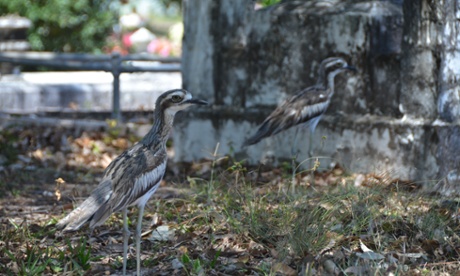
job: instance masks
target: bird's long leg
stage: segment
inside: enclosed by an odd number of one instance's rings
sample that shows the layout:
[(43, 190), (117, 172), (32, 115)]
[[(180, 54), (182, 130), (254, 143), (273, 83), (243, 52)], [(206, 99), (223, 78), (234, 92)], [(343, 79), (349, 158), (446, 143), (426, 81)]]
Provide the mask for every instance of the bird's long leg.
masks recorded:
[(295, 190), (296, 174), (296, 161), (298, 153), (297, 146), (297, 139), (299, 128), (297, 127), (295, 131), (294, 142), (291, 148), (291, 160), (292, 172), (291, 189), (291, 193), (294, 194), (295, 194)]
[(310, 167), (311, 173), (310, 172), (311, 179), (311, 183), (313, 187), (315, 183), (315, 180), (314, 173), (316, 169), (316, 165), (313, 156), (313, 142), (314, 130), (310, 130), (309, 141), (308, 155), (310, 160)]
[(139, 215), (136, 230), (136, 234), (135, 232), (136, 238), (136, 254), (137, 272), (137, 276), (140, 276), (140, 265), (141, 267), (140, 258), (140, 247), (141, 237), (142, 221), (144, 210), (145, 205), (143, 204), (142, 203), (139, 207)]
[(128, 227), (128, 223), (127, 214), (128, 210), (126, 206), (123, 210), (123, 276), (127, 275), (126, 274), (127, 259), (128, 247), (128, 240), (131, 233), (130, 232)]
[(88, 236), (88, 240), (89, 242), (90, 248), (92, 248), (92, 244), (91, 237), (93, 237), (94, 228), (91, 228), (90, 226), (90, 231)]

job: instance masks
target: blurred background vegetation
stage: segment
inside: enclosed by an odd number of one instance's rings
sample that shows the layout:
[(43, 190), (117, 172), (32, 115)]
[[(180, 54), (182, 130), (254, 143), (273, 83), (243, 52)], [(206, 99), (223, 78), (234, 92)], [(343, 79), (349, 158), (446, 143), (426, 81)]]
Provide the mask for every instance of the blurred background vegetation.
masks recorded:
[(27, 18), (32, 21), (32, 26), (29, 30), (28, 39), (32, 50), (41, 51), (70, 52), (97, 52), (103, 47), (106, 42), (107, 34), (111, 33), (112, 28), (117, 21), (117, 14), (110, 0), (4, 0), (0, 0), (0, 11), (1, 15), (14, 14)]
[[(108, 0), (0, 0), (0, 16), (10, 15), (14, 14), (31, 20), (32, 26), (28, 31), (28, 41), (30, 45), (30, 50), (37, 51), (68, 52), (103, 53), (117, 51), (123, 54), (135, 52), (145, 52), (162, 56), (179, 56), (183, 32), (182, 19), (182, 0), (120, 0), (116, 1)], [(278, 3), (281, 0), (258, 0), (255, 7), (261, 8)]]
[[(165, 55), (178, 55), (180, 51), (173, 52), (169, 44), (172, 39), (170, 35), (170, 28), (177, 23), (181, 23), (181, 0), (123, 0), (117, 1), (105, 0), (0, 0), (0, 16), (11, 15), (17, 15), (31, 20), (32, 26), (28, 31), (28, 40), (31, 50), (36, 51), (69, 52), (78, 52), (95, 53), (110, 52), (114, 50), (125, 52), (148, 51), (144, 48), (139, 49), (129, 41), (129, 37), (137, 31), (142, 28), (144, 37), (137, 36), (136, 40), (166, 41), (170, 49), (161, 53)], [(179, 38), (174, 38), (180, 43), (182, 36), (179, 29)]]

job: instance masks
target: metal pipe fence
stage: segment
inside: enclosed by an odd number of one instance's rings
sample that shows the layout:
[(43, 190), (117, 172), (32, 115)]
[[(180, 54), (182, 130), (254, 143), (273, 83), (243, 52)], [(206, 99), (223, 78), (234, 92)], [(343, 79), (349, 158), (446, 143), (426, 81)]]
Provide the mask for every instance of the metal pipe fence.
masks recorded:
[(21, 65), (40, 66), (83, 71), (103, 71), (110, 72), (113, 76), (112, 114), (113, 118), (119, 121), (121, 120), (120, 101), (120, 74), (124, 73), (145, 72), (181, 72), (180, 58), (165, 57), (156, 57), (146, 54), (131, 54), (122, 56), (118, 53), (92, 55), (94, 54), (66, 53), (34, 52), (0, 52), (0, 63), (3, 62)]

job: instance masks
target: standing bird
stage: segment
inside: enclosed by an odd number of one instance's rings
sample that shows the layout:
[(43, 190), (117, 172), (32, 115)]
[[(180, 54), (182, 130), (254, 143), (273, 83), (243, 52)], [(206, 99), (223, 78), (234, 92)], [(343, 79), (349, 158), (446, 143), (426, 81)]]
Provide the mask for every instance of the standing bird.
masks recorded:
[(263, 139), (274, 135), (280, 132), (300, 124), (306, 124), (310, 129), (311, 133), (313, 133), (321, 117), (328, 108), (331, 98), (334, 93), (334, 77), (338, 74), (347, 70), (357, 71), (354, 67), (348, 65), (344, 59), (337, 57), (331, 57), (322, 61), (318, 71), (319, 75), (316, 85), (307, 88), (299, 92), (282, 103), (266, 118), (255, 134), (246, 140), (244, 144), (246, 146), (255, 144)]
[(139, 215), (135, 234), (136, 242), (137, 275), (140, 275), (140, 246), (142, 219), (145, 205), (151, 196), (158, 188), (165, 172), (167, 160), (166, 143), (171, 130), (176, 112), (195, 104), (206, 105), (205, 101), (193, 99), (191, 93), (182, 89), (174, 89), (161, 94), (156, 102), (153, 125), (149, 132), (143, 137), (141, 141), (124, 152), (111, 162), (105, 170), (102, 180), (87, 199), (78, 207), (56, 224), (57, 228), (64, 229), (64, 231), (75, 231), (88, 222), (91, 230), (104, 223), (111, 214), (121, 210), (123, 214), (123, 275), (126, 275), (126, 269), (129, 233), (127, 218), (128, 206), (138, 205)]
[[(318, 71), (319, 75), (316, 85), (307, 88), (299, 92), (282, 103), (266, 118), (255, 134), (245, 141), (244, 146), (253, 145), (266, 138), (297, 125), (303, 124), (310, 127), (309, 152), (311, 157), (312, 139), (314, 131), (319, 121), (329, 106), (331, 98), (334, 93), (334, 79), (337, 74), (349, 70), (357, 71), (354, 67), (348, 65), (346, 61), (339, 57), (331, 57), (322, 61)], [(295, 138), (291, 148), (292, 160), (292, 194), (295, 190), (296, 161), (297, 155), (295, 151), (298, 129), (296, 129)], [(314, 182), (313, 169), (312, 171), (312, 179)]]

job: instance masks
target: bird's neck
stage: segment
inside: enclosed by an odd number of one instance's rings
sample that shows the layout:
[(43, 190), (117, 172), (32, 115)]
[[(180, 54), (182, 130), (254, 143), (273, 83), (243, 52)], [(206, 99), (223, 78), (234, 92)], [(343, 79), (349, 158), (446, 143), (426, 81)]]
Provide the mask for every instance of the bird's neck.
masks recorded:
[(317, 86), (318, 86), (326, 90), (329, 90), (332, 94), (334, 91), (334, 79), (336, 75), (337, 74), (331, 73), (330, 73), (326, 75), (325, 72), (321, 72), (319, 77), (318, 79)]
[(152, 127), (150, 130), (143, 138), (140, 142), (149, 147), (153, 148), (162, 147), (166, 147), (166, 143), (169, 136), (170, 131), (171, 131), (174, 119), (174, 115), (167, 112), (163, 112), (159, 110), (155, 110), (154, 115), (154, 119)]

